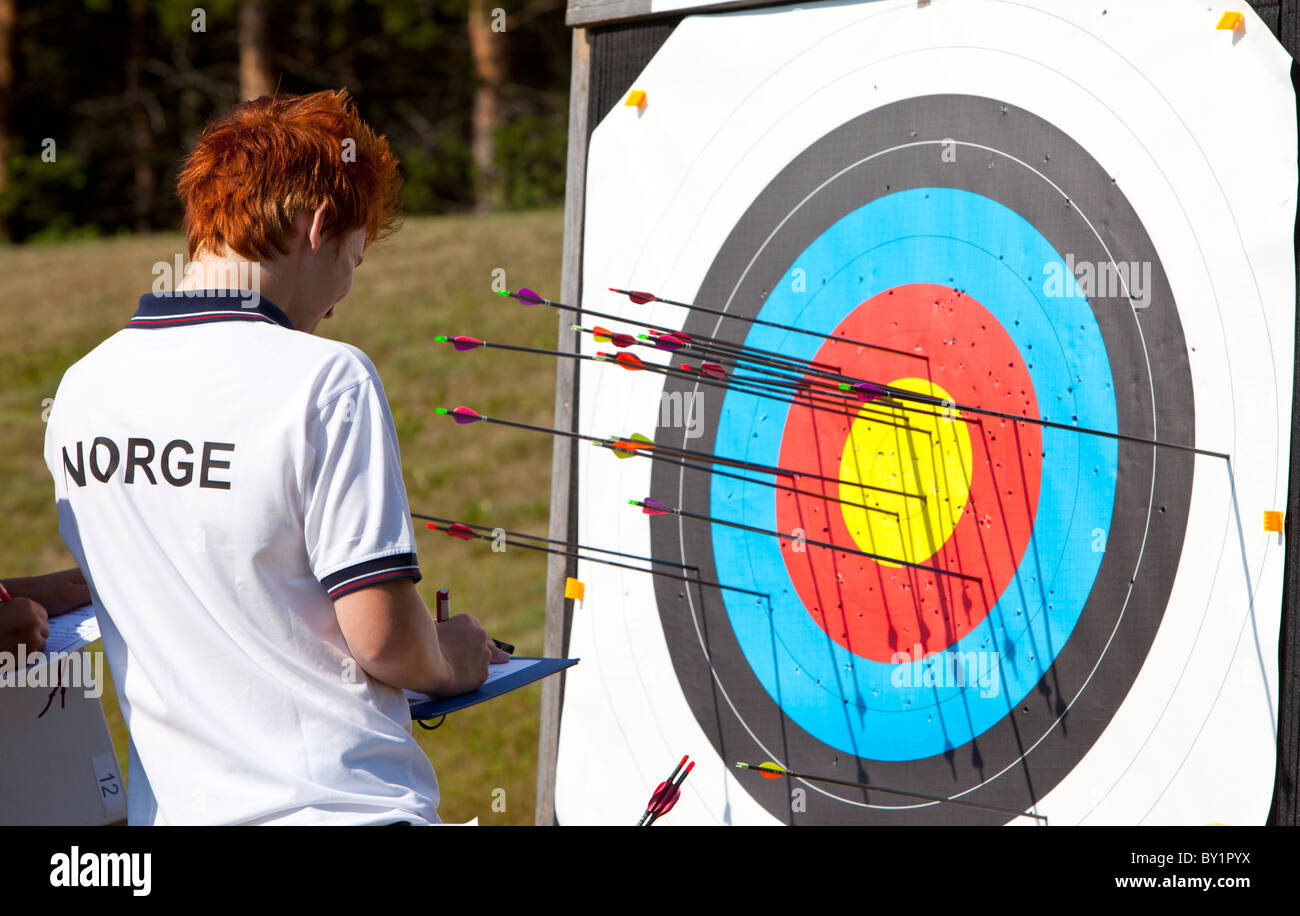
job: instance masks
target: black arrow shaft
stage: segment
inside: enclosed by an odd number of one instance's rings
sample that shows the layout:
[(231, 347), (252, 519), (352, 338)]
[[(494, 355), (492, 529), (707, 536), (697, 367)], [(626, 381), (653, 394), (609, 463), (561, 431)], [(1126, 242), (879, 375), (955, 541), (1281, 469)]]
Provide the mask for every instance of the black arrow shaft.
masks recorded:
[[(676, 306), (725, 318), (773, 328), (825, 340), (834, 340), (879, 351), (887, 352), (910, 358), (928, 361), (924, 356), (845, 337), (824, 334), (819, 332), (748, 316), (744, 316), (709, 307), (653, 296), (654, 301)], [(614, 290), (625, 295), (629, 292), (625, 290)]]
[[(638, 454), (651, 455), (658, 450), (677, 457), (690, 458), (777, 476), (802, 477), (874, 491), (888, 493), (896, 496), (927, 501), (925, 496), (812, 473), (792, 470), (683, 449), (677, 449), (646, 442), (644, 448), (624, 449)], [(581, 433), (536, 425), (477, 414), (474, 419), (478, 421), (552, 435), (609, 445), (614, 444), (609, 440)], [(448, 411), (448, 417), (458, 416)]]
[[(690, 584), (712, 587), (753, 595), (770, 601), (770, 594), (688, 576), (678, 575), (662, 570), (646, 569), (629, 564), (564, 550), (539, 544), (532, 544), (521, 541), (514, 541), (512, 545), (544, 553), (569, 557), (668, 578)], [(645, 563), (675, 566), (688, 569), (699, 569), (697, 567), (649, 558), (636, 557)], [(496, 539), (491, 535), (471, 531), (472, 539), (491, 541)], [(591, 547), (583, 547), (583, 549), (609, 553), (617, 555), (633, 556)], [(413, 517), (433, 520), (434, 517), (411, 512)], [(526, 538), (536, 538), (532, 535), (517, 535)], [(539, 540), (551, 542), (547, 539), (537, 538)]]
[[(539, 296), (536, 301), (522, 297), (517, 293), (505, 293), (511, 297), (529, 304), (543, 304), (553, 308), (581, 315), (585, 314), (612, 321), (627, 322), (632, 321), (641, 326), (664, 333), (678, 336), (686, 333), (679, 329), (675, 329), (625, 317), (574, 306), (548, 299)], [(734, 352), (748, 352), (782, 360), (794, 359), (777, 352), (758, 348), (749, 347), (702, 335), (690, 335), (690, 342), (703, 342), (711, 346)], [(808, 363), (832, 369), (836, 368), (826, 364)]]
[[(792, 486), (731, 473), (688, 461), (676, 459), (666, 455), (659, 455), (660, 460), (712, 475), (738, 480), (817, 499), (830, 501), (877, 513), (891, 516), (897, 521), (899, 517), (898, 513), (837, 497), (799, 489)], [(605, 443), (596, 444), (612, 451), (616, 450), (613, 446)]]
[[(773, 537), (795, 541), (822, 548), (866, 557), (875, 560), (970, 581), (981, 582), (978, 577), (906, 560), (899, 558), (894, 558), (843, 546), (747, 525), (677, 508), (670, 508), (669, 513), (683, 517), (725, 526)], [(638, 501), (636, 505), (644, 505)]]

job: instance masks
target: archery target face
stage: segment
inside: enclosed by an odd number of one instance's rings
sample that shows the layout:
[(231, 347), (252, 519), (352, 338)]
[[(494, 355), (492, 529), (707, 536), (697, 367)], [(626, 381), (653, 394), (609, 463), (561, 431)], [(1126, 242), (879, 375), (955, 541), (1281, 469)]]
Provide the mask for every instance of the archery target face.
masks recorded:
[[(728, 582), (724, 570), (744, 569), (747, 587), (771, 595), (771, 606), (734, 592), (657, 587), (665, 636), (697, 716), (713, 716), (715, 677), (736, 700), (714, 739), (727, 756), (776, 758), (795, 771), (832, 774), (851, 761), (848, 778), (929, 794), (957, 795), (998, 807), (1027, 810), (1078, 762), (1067, 749), (1088, 749), (1126, 694), (1160, 623), (1184, 538), (1191, 487), (1191, 455), (1162, 455), (1158, 477), (1152, 447), (984, 416), (929, 417), (920, 411), (863, 404), (862, 419), (786, 405), (733, 389), (690, 443), (679, 429), (659, 428), (654, 441), (843, 480), (847, 463), (895, 494), (800, 480), (805, 496), (661, 464), (654, 467), (651, 495), (673, 506), (705, 506), (717, 518), (930, 565), (930, 572), (716, 525), (652, 525), (652, 556), (698, 562), (703, 579)], [(1102, 195), (1068, 201), (1035, 166), (1049, 158), (1098, 190), (1111, 183), (1098, 165), (1052, 125), (990, 99), (932, 95), (871, 111), (819, 141), (768, 185), (719, 254), (698, 296), (738, 314), (874, 344), (880, 350), (696, 313), (683, 330), (838, 367), (846, 375), (896, 385), (914, 378), (951, 401), (1108, 432), (1194, 442), (1191, 384), (1185, 343), (1159, 260), (1120, 193), (1108, 193), (1107, 219), (1123, 226), (1133, 260), (1152, 266), (1150, 315), (1164, 325), (1140, 324), (1127, 296), (1086, 298), (1076, 281), (1043, 270), (1066, 259), (1108, 264), (1113, 260), (1087, 211)], [(880, 521), (851, 532), (852, 513), (826, 496), (852, 495)], [(952, 815), (932, 808), (902, 813), (910, 822)], [(788, 807), (785, 785), (767, 790), (774, 806)], [(995, 778), (1014, 767), (1032, 771), (1034, 780)], [(699, 650), (696, 629), (710, 633), (707, 656)], [(1026, 149), (1007, 141), (1033, 136)], [(667, 389), (696, 387), (673, 379)]]
[[(581, 565), (579, 575), (620, 595), (622, 621), (575, 616), (573, 654), (601, 654), (591, 688), (571, 674), (561, 741), (561, 769), (579, 717), (617, 728), (636, 761), (706, 755), (678, 809), (706, 821), (824, 823), (1006, 823), (1008, 815), (814, 783), (770, 781), (725, 772), (740, 760), (1071, 820), (1140, 820), (1173, 794), (1180, 800), (1155, 818), (1228, 821), (1222, 808), (1258, 811), (1267, 785), (1211, 809), (1188, 809), (1170, 786), (1223, 766), (1223, 755), (1186, 766), (1200, 733), (1235, 714), (1206, 695), (1215, 686), (1254, 727), (1229, 757), (1238, 770), (1269, 774), (1269, 658), (1242, 660), (1237, 648), (1253, 594), (1276, 639), (1279, 549), (1264, 575), (1268, 539), (1245, 534), (1222, 459), (963, 411), (959, 405), (1233, 453), (1238, 504), (1251, 488), (1249, 517), (1284, 491), (1291, 319), (1269, 318), (1261, 301), (1235, 315), (1264, 339), (1228, 331), (1218, 303), (1185, 279), (1240, 270), (1243, 258), (1195, 261), (1214, 233), (1136, 180), (1147, 162), (1124, 157), (1113, 138), (1118, 126), (1141, 133), (1161, 127), (1069, 115), (1082, 90), (1061, 68), (1098, 66), (1095, 32), (1020, 5), (982, 2), (971, 17), (940, 10), (914, 35), (911, 9), (886, 3), (766, 15), (847, 47), (878, 16), (903, 27), (898, 44), (850, 67), (820, 57), (819, 91), (842, 102), (867, 93), (880, 103), (815, 133), (818, 92), (799, 90), (808, 128), (798, 149), (774, 124), (801, 123), (787, 108), (773, 124), (746, 125), (736, 161), (707, 196), (692, 193), (701, 163), (727, 160), (707, 149), (659, 184), (620, 194), (589, 178), (628, 208), (652, 207), (641, 235), (617, 251), (616, 218), (589, 202), (585, 287), (635, 287), (827, 337), (662, 306), (649, 310), (588, 292), (589, 307), (838, 368), (843, 373), (950, 401), (947, 410), (906, 410), (871, 401), (844, 411), (818, 410), (674, 379), (584, 367), (579, 428), (595, 434), (646, 432), (658, 443), (784, 468), (802, 476), (740, 480), (662, 463), (583, 454), (578, 475), (601, 483), (583, 490), (579, 539), (692, 567), (700, 578), (760, 593), (697, 586)], [(621, 497), (645, 497), (784, 537), (675, 517), (607, 519), (618, 507), (592, 498), (617, 486)], [(1009, 26), (1012, 21), (1072, 52), (1030, 68)], [(651, 107), (655, 82), (685, 79), (659, 63), (688, 26), (712, 35), (727, 16), (686, 20), (647, 71)], [(922, 75), (946, 32), (966, 35), (968, 58)], [(1238, 383), (1226, 399), (1214, 373), (1258, 382), (1266, 411)], [(695, 401), (699, 424), (690, 429), (661, 405)], [(1252, 256), (1291, 268), (1280, 244)], [(1212, 631), (1237, 640), (1214, 653), (1201, 640)], [(1192, 689), (1202, 705), (1175, 709), (1174, 693)], [(808, 68), (813, 39), (784, 65)], [(1190, 689), (1187, 672), (1199, 664), (1209, 685)], [(1214, 340), (1221, 363), (1195, 354)], [(592, 143), (592, 169), (601, 156), (600, 129)], [(646, 768), (647, 792), (664, 775)], [(792, 787), (810, 797), (792, 806)]]

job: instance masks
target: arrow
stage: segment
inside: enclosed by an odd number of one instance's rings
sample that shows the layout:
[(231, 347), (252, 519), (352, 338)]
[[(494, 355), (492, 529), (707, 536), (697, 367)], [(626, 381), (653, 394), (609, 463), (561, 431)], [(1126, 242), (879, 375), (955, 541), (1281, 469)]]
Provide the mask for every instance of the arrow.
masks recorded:
[[(614, 363), (630, 371), (647, 371), (693, 381), (702, 381), (715, 387), (730, 388), (789, 404), (803, 404), (803, 402), (776, 396), (770, 389), (787, 392), (790, 385), (783, 386), (763, 379), (735, 378), (723, 384), (716, 384), (726, 377), (724, 372), (720, 374), (716, 364), (706, 363), (708, 374), (699, 378), (688, 364), (682, 369), (646, 363), (632, 353), (611, 354), (602, 352), (593, 355), (516, 345), (494, 343), (470, 337), (439, 335), (434, 340), (441, 343), (452, 343), (459, 352), (480, 348), (499, 349), (558, 358)], [(791, 396), (807, 398), (809, 408), (856, 418), (857, 412), (848, 412), (843, 408), (849, 404), (847, 397), (836, 388), (833, 393), (843, 399), (833, 401), (809, 391), (795, 390)], [(818, 407), (814, 404), (835, 405)]]
[[(840, 385), (834, 389), (800, 390), (789, 391), (794, 382), (781, 383), (759, 378), (728, 376), (719, 363), (706, 362), (697, 370), (688, 363), (679, 368), (646, 363), (632, 353), (611, 354), (602, 352), (592, 355), (517, 345), (494, 343), (466, 336), (439, 335), (434, 338), (436, 342), (452, 344), (459, 352), (483, 347), (559, 358), (614, 363), (630, 371), (649, 371), (659, 374), (703, 383), (713, 387), (728, 388), (789, 405), (805, 406), (810, 409), (856, 420), (860, 412), (850, 408), (848, 400), (833, 400), (820, 395), (833, 393), (845, 398)], [(472, 422), (476, 415), (471, 411), (456, 418), (458, 423)], [(931, 413), (897, 404), (889, 404), (895, 407), (920, 413)], [(854, 396), (867, 401), (877, 396), (864, 394), (855, 391)], [(912, 431), (910, 424), (903, 422), (893, 424)], [(878, 418), (887, 423), (895, 418)], [(778, 396), (774, 390), (790, 396)], [(584, 330), (575, 324), (574, 329)], [(878, 385), (870, 387), (879, 391)]]
[(778, 369), (787, 372), (796, 371), (801, 376), (811, 373), (825, 376), (829, 380), (838, 381), (851, 378), (838, 371), (838, 367), (798, 358), (775, 355), (764, 355), (767, 351), (748, 352), (742, 347), (738, 351), (730, 348), (740, 346), (728, 344), (725, 348), (698, 344), (691, 336), (682, 332), (637, 334), (634, 338), (631, 334), (612, 332), (599, 326), (589, 329), (579, 324), (570, 324), (570, 330), (591, 335), (596, 342), (614, 342), (617, 347), (639, 346), (670, 352), (684, 350), (704, 356), (724, 354), (738, 360), (754, 364), (763, 370)]
[[(636, 338), (631, 334), (615, 332), (597, 326), (590, 331), (595, 342), (610, 342), (619, 348), (627, 348), (636, 344)], [(581, 326), (571, 326), (571, 329), (584, 330)]]
[[(963, 404), (949, 402), (862, 379), (854, 379), (840, 384), (842, 390), (854, 390), (859, 386), (868, 386), (862, 389), (873, 393), (878, 389), (890, 397), (909, 402), (915, 402), (1018, 422), (1024, 422), (1050, 428), (1157, 447), (1164, 447), (1231, 461), (1231, 456), (1225, 453), (1184, 444), (1108, 431), (996, 411)], [(772, 324), (782, 329), (885, 351), (913, 358), (924, 358), (917, 355), (841, 337), (830, 336), (789, 326)], [(521, 289), (518, 293), (500, 292), (530, 304), (545, 304), (580, 312), (585, 311), (546, 300), (529, 290)], [(637, 291), (627, 291), (611, 288), (612, 291), (627, 295), (632, 292), (648, 301), (656, 301), (688, 308), (715, 311)], [(741, 350), (761, 353), (780, 358), (781, 354), (755, 348), (736, 347)], [(769, 323), (719, 311), (725, 317), (765, 324)], [(589, 314), (619, 320), (627, 320), (618, 316), (605, 315), (587, 310)], [(662, 327), (656, 329), (681, 337), (683, 333)], [(711, 342), (717, 345), (737, 347), (726, 342), (710, 338)], [(901, 405), (899, 409), (911, 409)]]
[[(428, 530), (439, 530), (448, 535), (463, 540), (478, 540), (495, 541), (499, 531), (516, 540), (507, 542), (523, 548), (651, 574), (699, 586), (706, 586), (753, 595), (763, 599), (770, 605), (770, 594), (693, 577), (676, 575), (661, 570), (647, 569), (599, 557), (587, 556), (575, 551), (585, 550), (633, 559), (644, 563), (671, 566), (700, 572), (696, 566), (547, 538), (535, 535), (478, 525), (412, 512), (412, 517), (425, 520)], [(564, 550), (543, 545), (560, 545), (574, 549)], [(538, 545), (519, 539), (529, 539), (542, 542)]]
[[(734, 353), (751, 353), (786, 361), (794, 359), (773, 351), (750, 347), (700, 335), (687, 335), (680, 331), (642, 321), (638, 323), (651, 330), (689, 340), (692, 346), (715, 348)], [(544, 298), (527, 288), (522, 288), (516, 292), (502, 290), (496, 291), (500, 295), (513, 298), (527, 306), (544, 305), (560, 310), (587, 315), (613, 321), (626, 321), (626, 317), (573, 306)], [(812, 365), (832, 369), (836, 368), (827, 364), (808, 363)]]
[(736, 768), (757, 771), (763, 779), (794, 778), (827, 783), (861, 789), (990, 811), (1018, 817), (1029, 817), (1047, 823), (1047, 817), (1026, 812), (956, 799), (888, 788), (881, 786), (793, 772), (770, 762), (757, 765), (738, 762)]
[(695, 765), (694, 761), (687, 763), (689, 755), (684, 755), (666, 781), (661, 782), (652, 794), (645, 812), (636, 826), (651, 826), (657, 819), (671, 810), (680, 798), (680, 787)]
[(983, 591), (982, 581), (977, 577), (936, 567), (829, 543), (738, 523), (673, 507), (647, 496), (644, 500), (629, 500), (630, 505), (641, 507), (644, 515), (675, 515), (725, 526), (850, 554), (867, 557), (875, 560), (979, 583)]
[[(884, 398), (942, 408), (945, 417), (970, 423), (977, 422), (967, 416), (952, 416), (953, 412), (983, 416), (1116, 440), (1186, 451), (1230, 461), (1229, 454), (1179, 443), (1103, 430), (1039, 418), (1029, 417), (951, 401), (874, 382), (839, 375), (848, 380), (834, 385), (835, 390), (849, 393), (866, 402)], [(696, 371), (698, 376), (720, 379), (725, 377), (721, 362), (704, 362)], [(775, 383), (770, 380), (756, 379), (732, 375), (732, 388), (736, 381), (772, 387)], [(821, 391), (823, 385), (806, 378), (790, 382), (800, 388), (809, 387)], [(890, 403), (889, 407), (912, 412), (921, 412), (905, 403)], [(777, 378), (790, 378), (788, 373), (767, 369), (768, 374)], [(765, 396), (751, 387), (737, 389), (759, 396)], [(758, 370), (736, 362), (731, 364), (736, 369)], [(683, 364), (683, 369), (692, 370), (691, 364)], [(831, 373), (818, 373), (829, 380)]]
[(694, 459), (776, 476), (813, 479), (927, 502), (925, 495), (871, 485), (858, 481), (850, 481), (811, 472), (798, 471), (700, 452), (660, 445), (643, 436), (638, 439), (629, 437), (605, 439), (581, 433), (536, 425), (482, 415), (468, 407), (461, 406), (453, 409), (436, 408), (434, 413), (450, 417), (460, 425), (477, 421), (586, 441), (612, 448), (619, 442), (618, 449), (653, 458), (662, 453), (672, 457)]
[[(702, 383), (710, 387), (733, 390), (787, 405), (799, 406), (853, 420), (859, 417), (865, 409), (846, 399), (835, 400), (820, 395), (820, 391), (794, 390), (760, 379), (727, 375), (714, 369), (707, 371), (698, 371), (689, 364), (683, 364), (682, 368), (646, 363), (629, 353), (615, 354), (599, 351), (593, 356), (557, 353), (557, 355), (612, 363), (616, 361), (622, 368), (632, 371), (647, 371), (666, 376)], [(943, 415), (931, 411), (926, 411), (885, 400), (881, 406), (906, 410), (912, 413), (939, 416)], [(907, 423), (894, 416), (877, 414), (877, 418), (885, 423), (916, 431)]]
[(917, 354), (843, 337), (823, 334), (819, 332), (728, 312), (699, 305), (663, 298), (651, 293), (610, 288), (611, 292), (627, 296), (634, 304), (644, 304), (652, 301), (681, 307), (686, 309), (773, 328), (826, 340), (833, 340), (929, 362), (928, 358)]
[[(1159, 447), (1170, 448), (1230, 461), (1228, 454), (1184, 444), (1079, 426), (1040, 418), (1032, 418), (959, 403), (871, 382), (860, 381), (851, 385), (847, 383), (841, 385), (843, 391), (865, 386), (882, 391), (890, 398), (941, 407), (945, 410), (991, 417), (1077, 433)], [(911, 410), (907, 405), (898, 404), (898, 409)]]
[[(822, 499), (859, 509), (885, 516), (893, 516), (894, 524), (898, 524), (898, 513), (863, 503), (856, 503), (849, 499), (808, 490), (801, 490), (786, 483), (778, 483), (732, 473), (705, 465), (682, 460), (666, 455), (656, 455), (652, 452), (642, 452), (646, 457), (687, 468), (717, 477), (725, 477), (770, 488), (816, 499)], [(651, 442), (639, 433), (633, 435), (632, 439), (622, 439), (615, 443), (597, 442), (597, 446), (614, 452), (614, 456), (624, 460), (639, 454), (640, 442)]]
[(451, 342), (457, 351), (464, 351), (484, 346), (486, 342), (478, 339), (466, 336), (457, 336), (449, 337), (440, 335), (434, 338), (439, 342)]

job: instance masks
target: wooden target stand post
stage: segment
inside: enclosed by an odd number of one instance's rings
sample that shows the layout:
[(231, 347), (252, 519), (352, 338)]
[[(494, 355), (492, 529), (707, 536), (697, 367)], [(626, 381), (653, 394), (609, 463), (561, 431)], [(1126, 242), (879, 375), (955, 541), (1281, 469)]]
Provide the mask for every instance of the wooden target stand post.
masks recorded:
[[(705, 2), (701, 0), (569, 0), (566, 23), (573, 28), (571, 96), (562, 285), (557, 294), (542, 290), (543, 294), (569, 304), (581, 304), (589, 293), (594, 308), (615, 309), (596, 298), (600, 290), (584, 290), (583, 274), (599, 258), (602, 265), (607, 264), (610, 245), (599, 236), (603, 226), (608, 229), (609, 219), (589, 185), (589, 154), (596, 127), (613, 112), (627, 113), (630, 124), (653, 124), (657, 104), (664, 105), (663, 95), (641, 98), (641, 112), (626, 111), (619, 106), (636, 104), (637, 80), (676, 30), (709, 21), (738, 10), (755, 9), (755, 18), (765, 12), (762, 8), (782, 5), (766, 2)], [(1299, 648), (1295, 592), (1300, 585), (1300, 552), (1294, 539), (1288, 539), (1285, 549), (1280, 636), (1276, 649), (1267, 645), (1261, 650), (1271, 656), (1276, 650), (1278, 670), (1281, 675), (1275, 732), (1278, 776), (1268, 823), (1295, 823), (1297, 807), (1294, 775), (1300, 763), (1300, 727), (1294, 711), (1298, 701), (1295, 661)], [(579, 523), (589, 524), (589, 515), (582, 515), (581, 502), (590, 496), (589, 481), (579, 479), (579, 466), (586, 454), (568, 437), (554, 438), (550, 537), (567, 543), (586, 539)], [(548, 601), (545, 655), (555, 657), (573, 654), (570, 644), (576, 630), (578, 639), (593, 640), (583, 625), (595, 626), (588, 612), (566, 599), (565, 579), (578, 576), (579, 561), (573, 557), (551, 556), (548, 571)], [(536, 823), (544, 826), (558, 823), (555, 805), (557, 762), (561, 757), (561, 717), (567, 676), (546, 680), (543, 690)], [(1278, 41), (1291, 56), (1296, 57), (1300, 22), (1295, 11), (1270, 3), (1250, 2), (1247, 25), (1229, 36), (1220, 27), (1217, 36), (1233, 41), (1232, 48), (1244, 35), (1255, 41)], [(592, 429), (591, 416), (580, 422), (580, 404), (590, 406), (595, 390), (580, 391), (583, 375), (577, 360), (558, 360), (554, 428), (603, 434), (620, 425), (613, 418), (600, 429)], [(637, 598), (630, 583), (624, 589), (586, 590), (593, 609), (599, 604), (606, 619), (625, 619), (620, 604)], [(1293, 517), (1300, 508), (1300, 480), (1295, 459), (1300, 427), (1293, 398), (1289, 486), (1284, 487), (1287, 514)], [(567, 312), (558, 316), (558, 349), (570, 353), (581, 352), (579, 333), (569, 327), (575, 316)], [(602, 674), (598, 658), (582, 677), (604, 676), (612, 687), (623, 672), (614, 663)], [(906, 15), (906, 2), (863, 3), (876, 11)], [(742, 82), (729, 86), (739, 105), (756, 87)], [(594, 718), (582, 725), (583, 729), (613, 729), (613, 720)], [(681, 265), (637, 263), (636, 267), (652, 273)], [(917, 0), (912, 5), (932, 13), (945, 2)], [(631, 764), (638, 769), (643, 761), (657, 780), (659, 761), (635, 759)], [(601, 814), (615, 819), (631, 804), (622, 798), (616, 809)], [(639, 181), (636, 168), (629, 168), (622, 179), (635, 186)], [(633, 278), (621, 276), (599, 286), (635, 284)], [(819, 4), (802, 5), (809, 16), (822, 15)], [(575, 770), (572, 750), (558, 768)], [(630, 637), (647, 635), (633, 624), (622, 634)], [(700, 771), (702, 781), (719, 776), (704, 765)], [(583, 790), (604, 796), (600, 786), (587, 782)], [(1203, 27), (1214, 35), (1216, 10)], [(592, 160), (598, 167), (601, 151), (609, 148), (598, 144)], [(659, 289), (660, 294), (689, 298), (689, 294)], [(635, 549), (647, 555), (660, 556), (630, 544), (620, 544), (625, 549)], [(626, 220), (635, 225), (642, 215), (629, 211)], [(719, 201), (708, 198), (709, 188), (699, 202), (704, 207), (706, 197), (715, 209)], [(701, 294), (700, 301), (717, 306), (716, 298)], [(671, 756), (693, 748), (673, 746)], [(912, 120), (925, 121), (923, 113), (911, 112)], [(565, 739), (571, 747), (579, 728)], [(652, 701), (657, 713), (667, 704)], [(572, 697), (582, 695), (576, 681)], [(654, 784), (646, 774), (646, 792)], [(630, 643), (646, 648), (644, 643), (629, 639)], [(587, 383), (606, 382), (589, 377)], [(689, 729), (678, 729), (679, 734), (689, 734)], [(1262, 773), (1254, 781), (1263, 785)], [(1061, 157), (1054, 155), (1052, 169)], [(749, 35), (756, 42), (763, 36)], [(843, 4), (826, 4), (829, 9)], [(699, 509), (698, 500), (690, 508)], [(1234, 8), (1247, 9), (1246, 3)]]
[[(0, 733), (5, 737), (0, 752), (0, 823), (7, 825), (96, 826), (126, 824), (126, 789), (100, 700), (103, 676), (102, 653), (91, 653), (85, 645), (33, 661), (0, 677)], [(98, 674), (93, 663), (97, 654), (101, 661)]]

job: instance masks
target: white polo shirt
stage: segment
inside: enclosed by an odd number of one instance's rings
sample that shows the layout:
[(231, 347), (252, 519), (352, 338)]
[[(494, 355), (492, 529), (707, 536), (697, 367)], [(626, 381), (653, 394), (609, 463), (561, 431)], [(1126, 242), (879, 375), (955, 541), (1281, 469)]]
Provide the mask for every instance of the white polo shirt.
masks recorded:
[(349, 653), (331, 599), (395, 577), (420, 578), (395, 429), (380, 379), (367, 355), (353, 346), (295, 331), (286, 314), (264, 297), (255, 309), (234, 297), (208, 291), (200, 295), (144, 296), (132, 321), (65, 372), (49, 416), (44, 455), (54, 481), (60, 529), (100, 608), (104, 644), (131, 740), (127, 816), (130, 824), (350, 823), (437, 822), (438, 789), (433, 767), (414, 739), (404, 693), (368, 677)]

